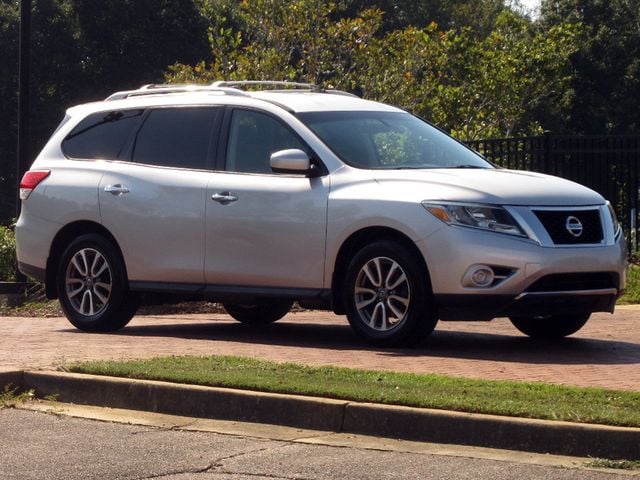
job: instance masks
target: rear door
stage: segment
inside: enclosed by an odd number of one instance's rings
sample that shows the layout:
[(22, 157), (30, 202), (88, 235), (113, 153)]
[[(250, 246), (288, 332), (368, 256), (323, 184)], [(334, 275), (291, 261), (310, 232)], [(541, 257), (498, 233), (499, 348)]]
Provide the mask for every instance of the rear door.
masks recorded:
[(103, 224), (115, 237), (122, 251), (133, 288), (152, 287), (154, 283), (174, 284), (176, 289), (192, 287), (184, 284), (202, 285), (204, 280), (205, 206), (210, 163), (210, 153), (214, 146), (221, 109), (209, 106), (195, 107), (152, 108), (145, 113), (142, 125), (128, 148), (128, 162), (114, 162), (103, 176), (99, 188), (100, 209)]

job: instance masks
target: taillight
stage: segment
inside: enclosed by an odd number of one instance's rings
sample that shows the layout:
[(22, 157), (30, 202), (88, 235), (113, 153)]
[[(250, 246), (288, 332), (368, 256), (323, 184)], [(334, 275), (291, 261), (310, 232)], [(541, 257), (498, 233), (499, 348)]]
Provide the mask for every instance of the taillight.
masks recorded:
[(26, 200), (30, 195), (34, 188), (35, 189), (37, 185), (50, 175), (50, 170), (30, 170), (25, 173), (20, 183), (20, 200)]

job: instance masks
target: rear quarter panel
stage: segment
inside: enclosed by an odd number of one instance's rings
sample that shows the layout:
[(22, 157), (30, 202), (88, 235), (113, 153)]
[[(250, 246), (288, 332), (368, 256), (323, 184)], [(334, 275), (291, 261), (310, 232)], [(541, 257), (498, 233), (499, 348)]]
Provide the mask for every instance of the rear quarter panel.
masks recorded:
[(36, 187), (27, 200), (22, 202), (21, 214), (16, 227), (17, 261), (44, 269), (50, 252), (51, 245), (55, 236), (65, 225), (82, 220), (100, 223), (97, 193), (102, 171), (98, 161), (85, 162), (62, 159), (48, 160), (40, 159), (31, 169), (51, 170), (51, 174)]

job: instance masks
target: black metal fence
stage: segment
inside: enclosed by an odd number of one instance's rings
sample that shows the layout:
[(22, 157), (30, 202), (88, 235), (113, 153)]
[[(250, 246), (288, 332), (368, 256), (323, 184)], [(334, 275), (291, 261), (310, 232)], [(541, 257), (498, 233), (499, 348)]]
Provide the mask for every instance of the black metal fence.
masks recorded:
[(640, 135), (594, 136), (560, 135), (546, 133), (542, 136), (530, 137), (491, 139), (465, 142), (495, 164), (506, 168), (528, 170), (560, 176), (580, 183), (597, 191), (611, 202), (624, 229), (631, 253), (635, 254), (638, 250), (638, 227), (637, 223), (640, 167)]

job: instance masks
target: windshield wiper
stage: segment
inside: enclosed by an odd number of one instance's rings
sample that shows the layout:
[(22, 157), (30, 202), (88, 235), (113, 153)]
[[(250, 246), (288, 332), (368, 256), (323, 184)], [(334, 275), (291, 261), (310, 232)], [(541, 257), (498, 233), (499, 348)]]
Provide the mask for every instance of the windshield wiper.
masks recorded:
[(466, 164), (461, 164), (463, 165), (459, 165), (452, 167), (448, 167), (450, 168), (463, 169), (485, 169), (490, 167), (476, 165)]
[(406, 166), (395, 166), (388, 169), (397, 170), (404, 170), (421, 169), (425, 169), (432, 168), (434, 167), (420, 166), (422, 165), (412, 166), (408, 166), (404, 165)]

